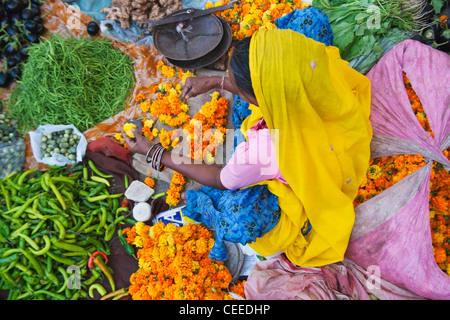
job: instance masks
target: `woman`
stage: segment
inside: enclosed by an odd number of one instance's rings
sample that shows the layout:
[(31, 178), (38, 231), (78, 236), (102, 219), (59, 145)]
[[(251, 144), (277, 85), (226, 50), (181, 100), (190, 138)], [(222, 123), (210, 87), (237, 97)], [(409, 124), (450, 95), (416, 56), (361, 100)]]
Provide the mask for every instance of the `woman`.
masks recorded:
[[(369, 163), (372, 130), (369, 121), (370, 99), (370, 83), (368, 79), (349, 67), (347, 62), (340, 59), (338, 49), (311, 39), (295, 31), (278, 29), (269, 31), (258, 31), (243, 45), (245, 49), (234, 51), (229, 59), (229, 78), (193, 78), (186, 82), (183, 96), (189, 98), (215, 86), (239, 95), (250, 104), (251, 115), (246, 118), (241, 128), (247, 140), (235, 153), (229, 163), (224, 167), (202, 164), (182, 164), (177, 166), (172, 160), (169, 151), (162, 154), (161, 163), (211, 188), (202, 193), (187, 192), (188, 207), (183, 213), (198, 219), (206, 218), (221, 233), (219, 240), (250, 230), (251, 236), (241, 238), (260, 254), (266, 256), (282, 251), (291, 262), (301, 266), (319, 266), (343, 260), (354, 220), (353, 200), (362, 181)], [(269, 176), (261, 174), (257, 179), (249, 179), (255, 174), (245, 174), (250, 164), (239, 161), (249, 155), (248, 149), (255, 132), (260, 130), (277, 133), (278, 142), (270, 165), (272, 169), (275, 161), (277, 170)], [(153, 144), (138, 134), (135, 141), (126, 139), (131, 151), (145, 154)], [(230, 194), (237, 194), (248, 191), (239, 196), (247, 201), (236, 202), (230, 207), (227, 203)], [(240, 223), (241, 211), (246, 211), (246, 204), (253, 208), (245, 213), (253, 216), (251, 220)], [(223, 247), (217, 249), (219, 257), (223, 257)], [(262, 202), (265, 207), (254, 212)], [(228, 187), (236, 189), (218, 193)], [(260, 168), (263, 160), (255, 165)], [(245, 52), (248, 52), (248, 66)], [(210, 201), (204, 201), (205, 195)]]

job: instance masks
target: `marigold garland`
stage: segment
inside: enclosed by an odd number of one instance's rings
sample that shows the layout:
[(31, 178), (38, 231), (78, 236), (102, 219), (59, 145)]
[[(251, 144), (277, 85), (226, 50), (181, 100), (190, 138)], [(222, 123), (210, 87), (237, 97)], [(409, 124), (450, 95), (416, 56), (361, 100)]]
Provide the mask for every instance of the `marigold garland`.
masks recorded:
[(170, 205), (171, 206), (176, 206), (179, 202), (181, 199), (181, 192), (184, 190), (186, 182), (187, 182), (185, 177), (181, 174), (175, 171), (174, 170), (173, 174), (169, 188), (166, 193), (167, 195), (166, 203)]
[[(230, 23), (231, 28), (234, 40), (240, 40), (251, 35), (257, 30), (271, 30), (276, 28), (274, 20), (291, 12), (296, 9), (303, 9), (310, 6), (306, 3), (302, 4), (301, 0), (244, 0), (239, 4), (235, 4), (232, 9), (224, 10), (215, 14), (220, 16)], [(213, 3), (209, 2), (206, 3), (205, 8), (210, 8), (216, 6), (224, 5), (232, 0), (225, 0), (225, 1)]]
[[(171, 223), (166, 224), (159, 222), (152, 226), (138, 221), (133, 227), (124, 228), (123, 233), (126, 238), (127, 242), (139, 248), (137, 254), (139, 261), (139, 269), (131, 275), (130, 280), (131, 285), (128, 290), (133, 300), (232, 300), (227, 290), (231, 283), (232, 276), (223, 262), (211, 260), (208, 256), (214, 242), (210, 231), (205, 227), (198, 224), (191, 224), (179, 227)], [(243, 282), (234, 287), (236, 293), (243, 296)]]
[[(434, 256), (436, 261), (440, 268), (450, 276), (450, 175), (449, 171), (445, 170), (442, 164), (434, 162), (432, 168), (430, 179), (430, 193), (429, 198), (430, 220), (431, 232)], [(408, 175), (426, 164), (421, 155), (395, 155), (370, 160), (369, 166), (366, 177), (360, 186), (357, 197), (354, 202), (355, 207), (368, 200), (385, 190)], [(405, 88), (413, 110), (419, 122), (424, 130), (434, 137), (433, 133), (428, 122), (425, 112), (419, 98), (413, 89), (410, 82), (405, 73), (403, 73), (403, 77)], [(450, 153), (448, 149), (443, 152), (446, 157), (450, 159)]]
[[(223, 144), (227, 124), (228, 106), (228, 100), (215, 92), (211, 94), (211, 100), (206, 102), (192, 118), (188, 113), (190, 107), (179, 98), (182, 88), (187, 78), (195, 76), (193, 72), (165, 65), (164, 61), (159, 61), (156, 67), (164, 77), (181, 79), (181, 84), (175, 84), (163, 82), (154, 87), (152, 92), (157, 98), (151, 101), (142, 92), (135, 97), (143, 113), (149, 113), (151, 118), (142, 118), (142, 134), (150, 140), (158, 140), (165, 149), (171, 150), (179, 145), (181, 132), (187, 137), (188, 157), (209, 163), (214, 163), (217, 148)], [(171, 187), (167, 191), (166, 202), (172, 206), (177, 205), (181, 199), (178, 185), (171, 183)], [(175, 129), (169, 130), (164, 128), (158, 129), (154, 127), (156, 121)], [(125, 124), (123, 128), (127, 135), (131, 135), (131, 124)], [(154, 186), (155, 181), (148, 176), (145, 182), (150, 186)], [(123, 136), (119, 133), (114, 136), (119, 142), (124, 143)], [(174, 173), (174, 180), (179, 180), (180, 173)]]

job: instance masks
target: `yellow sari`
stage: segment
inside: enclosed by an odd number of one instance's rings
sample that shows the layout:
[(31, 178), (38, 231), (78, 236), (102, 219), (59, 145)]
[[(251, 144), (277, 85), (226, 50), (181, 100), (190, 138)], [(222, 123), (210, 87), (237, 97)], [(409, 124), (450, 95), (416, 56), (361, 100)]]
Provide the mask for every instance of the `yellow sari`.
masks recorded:
[[(320, 266), (343, 260), (354, 221), (353, 200), (364, 177), (369, 163), (372, 128), (369, 121), (370, 105), (370, 80), (349, 67), (347, 62), (341, 59), (337, 48), (320, 43), (294, 31), (277, 29), (269, 31), (258, 31), (253, 35), (250, 45), (250, 69), (253, 88), (258, 102), (258, 107), (251, 105), (252, 113), (243, 123), (241, 129), (245, 135), (248, 129), (263, 117), (269, 129), (279, 129), (277, 157), (280, 170), (289, 185), (284, 184), (277, 180), (268, 180), (263, 182), (278, 198), (282, 213), (279, 223), (268, 233), (249, 245), (264, 257), (282, 250), (292, 262), (300, 266)], [(308, 220), (312, 226), (312, 231), (303, 237), (301, 230)]]

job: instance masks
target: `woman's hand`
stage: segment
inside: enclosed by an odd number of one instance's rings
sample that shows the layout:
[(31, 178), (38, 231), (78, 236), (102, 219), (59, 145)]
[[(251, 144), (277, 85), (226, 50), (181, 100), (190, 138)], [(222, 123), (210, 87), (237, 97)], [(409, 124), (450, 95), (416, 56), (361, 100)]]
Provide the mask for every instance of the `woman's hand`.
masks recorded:
[(155, 143), (147, 139), (140, 131), (133, 127), (132, 131), (135, 137), (134, 139), (127, 136), (127, 134), (121, 128), (123, 139), (124, 137), (125, 142), (128, 146), (130, 151), (134, 153), (137, 153), (145, 155), (148, 151), (154, 144)]
[(211, 90), (216, 88), (220, 88), (221, 86), (222, 77), (212, 76), (207, 76), (203, 77), (189, 77), (187, 78), (182, 91), (179, 98), (188, 100), (188, 99), (207, 92)]

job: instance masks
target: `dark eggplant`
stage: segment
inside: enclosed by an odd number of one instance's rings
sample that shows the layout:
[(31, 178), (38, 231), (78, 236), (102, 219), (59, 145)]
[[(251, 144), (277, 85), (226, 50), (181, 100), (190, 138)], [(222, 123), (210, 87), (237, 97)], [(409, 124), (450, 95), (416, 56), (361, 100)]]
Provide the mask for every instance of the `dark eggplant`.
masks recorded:
[(9, 56), (12, 56), (17, 53), (18, 49), (18, 48), (17, 44), (13, 43), (11, 43), (7, 45), (4, 50), (5, 54)]
[(87, 29), (87, 31), (89, 35), (94, 36), (99, 34), (100, 28), (97, 22), (96, 21), (92, 21), (88, 24)]
[(12, 57), (9, 57), (7, 60), (7, 64), (8, 70), (9, 70), (17, 65), (17, 61)]
[(34, 32), (36, 29), (37, 23), (33, 20), (26, 20), (24, 23), (24, 28), (29, 31)]
[(21, 15), (21, 19), (24, 20), (29, 20), (35, 17), (35, 13), (30, 8), (26, 8), (22, 10)]
[(40, 15), (41, 13), (40, 5), (32, 3), (30, 7), (31, 9), (35, 14), (36, 15)]
[(39, 15), (37, 15), (33, 17), (33, 20), (38, 23), (42, 23), (43, 21), (42, 17)]
[(24, 61), (25, 60), (20, 53), (20, 52), (19, 50), (16, 54), (11, 57), (11, 58), (15, 60), (17, 64), (18, 64)]
[(30, 43), (38, 43), (39, 41), (39, 36), (33, 33), (26, 33), (25, 36), (26, 40)]
[(19, 12), (22, 9), (24, 4), (22, 0), (8, 0), (4, 2), (4, 6), (7, 11), (11, 13)]
[(9, 14), (9, 22), (10, 24), (14, 24), (21, 21), (21, 17), (20, 12), (16, 12)]
[(11, 78), (16, 80), (19, 79), (22, 73), (21, 68), (18, 66), (13, 67), (10, 71), (10, 74)]
[(17, 26), (13, 24), (14, 25), (9, 25), (6, 30), (7, 33), (11, 36), (15, 36), (20, 33), (20, 30), (18, 26), (17, 28)]
[(28, 52), (27, 50), (28, 46), (26, 45), (22, 47), (17, 54), (21, 57), (22, 60), (26, 60), (28, 57)]
[(9, 73), (6, 71), (0, 71), (0, 87), (6, 88), (7, 87), (8, 87), (11, 81), (11, 77)]
[(36, 35), (40, 35), (39, 36), (44, 34), (45, 30), (45, 28), (42, 23), (38, 23), (36, 26), (35, 33)]

